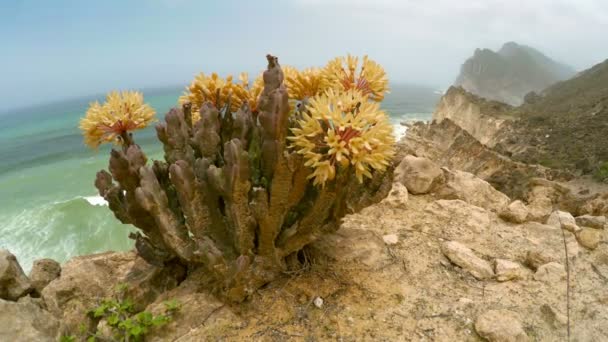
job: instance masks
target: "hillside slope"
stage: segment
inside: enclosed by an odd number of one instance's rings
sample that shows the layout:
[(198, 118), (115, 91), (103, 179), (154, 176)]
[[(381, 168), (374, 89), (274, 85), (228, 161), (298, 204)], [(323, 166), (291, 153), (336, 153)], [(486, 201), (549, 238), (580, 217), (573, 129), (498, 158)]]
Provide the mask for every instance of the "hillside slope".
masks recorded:
[(541, 91), (553, 83), (572, 77), (575, 73), (574, 69), (551, 59), (533, 48), (512, 42), (504, 44), (498, 52), (487, 49), (477, 49), (472, 57), (463, 64), (459, 75), (455, 82), (455, 86), (462, 86), (465, 90), (482, 97), (507, 103), (514, 106), (521, 105), (526, 94), (532, 91)]

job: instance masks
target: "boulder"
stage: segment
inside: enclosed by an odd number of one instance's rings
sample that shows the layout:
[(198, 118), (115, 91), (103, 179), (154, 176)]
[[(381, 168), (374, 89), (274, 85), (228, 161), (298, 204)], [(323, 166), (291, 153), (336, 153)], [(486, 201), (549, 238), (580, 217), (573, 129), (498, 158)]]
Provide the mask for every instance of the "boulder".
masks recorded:
[(385, 204), (393, 208), (399, 208), (403, 209), (406, 208), (408, 200), (408, 190), (403, 184), (399, 182), (394, 182), (391, 190), (388, 195), (381, 203)]
[(499, 216), (506, 221), (514, 223), (518, 223), (518, 224), (526, 222), (529, 214), (529, 210), (523, 202), (519, 200), (516, 200), (511, 203), (500, 212)]
[(37, 293), (37, 294), (41, 294), (43, 289), (53, 280), (59, 277), (61, 272), (61, 268), (60, 264), (56, 261), (51, 259), (40, 259), (35, 261), (34, 262), (29, 277), (33, 287)]
[(526, 252), (525, 261), (526, 266), (530, 268), (535, 271), (541, 266), (548, 263), (558, 260), (553, 254), (543, 250), (530, 250)]
[(581, 246), (592, 250), (597, 248), (601, 240), (602, 231), (592, 228), (584, 228), (576, 234), (577, 239)]
[(481, 314), (477, 319), (475, 323), (475, 329), (480, 336), (491, 342), (517, 342), (528, 341), (528, 337), (524, 330), (519, 318), (517, 314), (508, 310), (490, 310)]
[(606, 218), (605, 216), (601, 216), (583, 215), (584, 216), (579, 216), (575, 218), (576, 224), (579, 226), (583, 227), (587, 227), (599, 229), (603, 229), (605, 227), (606, 223)]
[(490, 278), (494, 276), (494, 273), (491, 266), (487, 261), (476, 256), (471, 249), (460, 243), (455, 241), (449, 241), (442, 244), (441, 249), (443, 253), (450, 261), (466, 270), (477, 279), (481, 280)]
[(59, 329), (59, 321), (51, 314), (43, 309), (32, 300), (21, 300), (18, 302), (7, 301), (0, 299), (0, 341), (31, 341), (50, 342), (57, 341)]
[(532, 221), (541, 222), (545, 222), (553, 210), (553, 203), (552, 198), (554, 195), (555, 190), (553, 188), (545, 186), (534, 186), (528, 194), (528, 206), (529, 214), (528, 219)]
[(437, 197), (444, 199), (459, 199), (476, 206), (496, 212), (500, 212), (508, 205), (510, 201), (509, 197), (494, 188), (487, 182), (470, 173), (456, 170), (452, 171), (446, 168), (443, 168), (446, 183), (437, 190)]
[(559, 227), (532, 222), (527, 222), (522, 227), (525, 233), (525, 237), (528, 243), (526, 243), (526, 251), (547, 256), (545, 259), (553, 261), (563, 260), (565, 254), (564, 247), (564, 238), (565, 236), (568, 255), (571, 260), (575, 259), (580, 254), (580, 248), (578, 243), (574, 234), (568, 231), (559, 229)]
[(442, 179), (443, 173), (437, 165), (428, 159), (411, 155), (406, 155), (398, 166), (395, 172), (395, 180), (403, 185), (413, 194), (425, 194), (431, 191)]
[(523, 279), (525, 276), (525, 272), (523, 268), (519, 263), (508, 260), (502, 259), (495, 259), (495, 269), (496, 279), (501, 282), (505, 281)]
[(5, 299), (15, 301), (21, 297), (31, 292), (32, 288), (30, 281), (23, 271), (15, 256), (6, 249), (0, 249), (0, 299)]
[(576, 223), (575, 219), (570, 213), (562, 211), (557, 210), (552, 212), (547, 220), (546, 224), (556, 227), (560, 227), (574, 233), (578, 232), (580, 229)]
[(86, 312), (96, 306), (102, 299), (115, 297), (117, 285), (124, 285), (124, 296), (133, 301), (136, 310), (142, 310), (162, 293), (177, 286), (179, 277), (183, 277), (183, 270), (176, 268), (160, 268), (147, 263), (133, 252), (108, 252), (97, 254), (81, 256), (70, 259), (63, 267), (60, 277), (54, 280), (42, 290), (42, 297), (50, 312), (61, 318), (62, 332), (75, 334), (79, 332), (79, 326), (84, 323), (88, 328), (92, 328), (93, 322), (87, 320)]
[(562, 264), (555, 262), (550, 262), (539, 267), (534, 275), (534, 279), (540, 281), (551, 284), (561, 283), (565, 279), (567, 274), (565, 268)]

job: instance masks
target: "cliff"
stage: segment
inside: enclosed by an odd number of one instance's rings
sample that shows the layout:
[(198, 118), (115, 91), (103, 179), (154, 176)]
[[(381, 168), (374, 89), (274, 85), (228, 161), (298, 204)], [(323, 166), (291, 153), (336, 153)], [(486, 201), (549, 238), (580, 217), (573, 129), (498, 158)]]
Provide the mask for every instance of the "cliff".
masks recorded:
[(433, 122), (440, 123), (447, 119), (461, 128), (482, 144), (516, 161), (528, 164), (540, 164), (547, 167), (566, 170), (582, 174), (594, 174), (608, 159), (608, 60), (587, 70), (568, 80), (559, 82), (539, 93), (531, 93), (526, 96), (526, 102), (520, 106), (515, 107), (495, 101), (485, 99), (470, 93), (461, 87), (451, 87), (441, 99), (433, 115)]
[(533, 48), (512, 42), (508, 42), (497, 52), (487, 49), (477, 49), (472, 56), (462, 65), (460, 73), (455, 82), (455, 86), (460, 86), (472, 93), (485, 98), (499, 101), (516, 106), (523, 103), (525, 95), (532, 91), (539, 92), (554, 83), (572, 77), (575, 73), (574, 69), (551, 59)]
[(433, 121), (440, 123), (447, 119), (453, 122), (469, 133), (483, 144), (494, 147), (496, 134), (509, 122), (512, 107), (503, 103), (484, 99), (467, 92), (461, 87), (450, 87), (446, 93), (440, 100), (433, 115)]

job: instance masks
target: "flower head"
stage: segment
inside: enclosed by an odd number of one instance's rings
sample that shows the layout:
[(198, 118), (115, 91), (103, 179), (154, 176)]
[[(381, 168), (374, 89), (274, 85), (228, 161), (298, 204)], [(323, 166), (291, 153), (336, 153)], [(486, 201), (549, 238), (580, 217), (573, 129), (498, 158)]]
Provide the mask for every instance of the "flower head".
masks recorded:
[(390, 160), (394, 154), (392, 128), (385, 113), (381, 110), (377, 102), (371, 101), (357, 90), (351, 90), (341, 93), (337, 93), (330, 89), (325, 93), (311, 99), (307, 107), (307, 111), (299, 122), (299, 127), (292, 128), (293, 136), (289, 138), (292, 142), (292, 148), (304, 156), (305, 166), (313, 168), (313, 172), (309, 177), (314, 179), (314, 185), (324, 185), (326, 181), (334, 179), (338, 167), (353, 167), (358, 180), (362, 182), (364, 177), (372, 177), (372, 170), (384, 171), (389, 164)]
[(308, 68), (300, 71), (295, 68), (287, 66), (282, 68), (285, 76), (285, 82), (289, 95), (289, 99), (301, 101), (315, 96), (321, 93), (323, 89), (322, 84), (322, 78), (321, 69), (317, 68)]
[(107, 95), (105, 103), (93, 102), (88, 109), (85, 116), (80, 122), (80, 128), (83, 134), (85, 143), (92, 148), (97, 148), (101, 143), (109, 142), (122, 143), (121, 137), (127, 132), (144, 128), (150, 123), (154, 121), (155, 112), (153, 108), (143, 102), (143, 96), (140, 92), (125, 91), (121, 93), (117, 92), (112, 92)]
[(363, 58), (359, 68), (359, 58), (349, 55), (346, 57), (338, 57), (330, 61), (323, 70), (323, 78), (322, 87), (326, 88), (330, 88), (341, 91), (345, 91), (353, 89), (360, 91), (363, 95), (374, 101), (382, 101), (384, 95), (388, 90), (388, 81), (384, 69), (377, 63), (365, 56)]
[(247, 101), (253, 113), (257, 110), (257, 100), (263, 89), (263, 80), (260, 75), (250, 86), (247, 73), (242, 73), (239, 78), (240, 83), (233, 83), (233, 78), (230, 74), (225, 79), (220, 77), (215, 72), (208, 76), (203, 73), (199, 73), (187, 88), (185, 93), (179, 99), (179, 103), (182, 105), (186, 103), (191, 103), (192, 117), (194, 123), (200, 119), (199, 110), (205, 102), (211, 102), (216, 108), (222, 109), (229, 104), (229, 112), (235, 112)]
[(264, 88), (264, 82), (261, 74), (250, 84), (247, 73), (241, 73), (239, 77), (240, 83), (234, 86), (235, 104), (240, 108), (243, 103), (247, 102), (252, 113), (258, 111), (258, 99), (262, 92)]

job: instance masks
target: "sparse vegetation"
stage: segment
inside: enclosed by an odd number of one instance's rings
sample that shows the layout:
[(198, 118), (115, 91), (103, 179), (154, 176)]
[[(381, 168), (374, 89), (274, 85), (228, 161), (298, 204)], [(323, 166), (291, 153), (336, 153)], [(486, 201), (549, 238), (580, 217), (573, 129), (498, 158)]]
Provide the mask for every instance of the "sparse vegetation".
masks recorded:
[(608, 183), (608, 161), (606, 161), (601, 164), (597, 169), (594, 174), (594, 178), (599, 181), (602, 182)]

